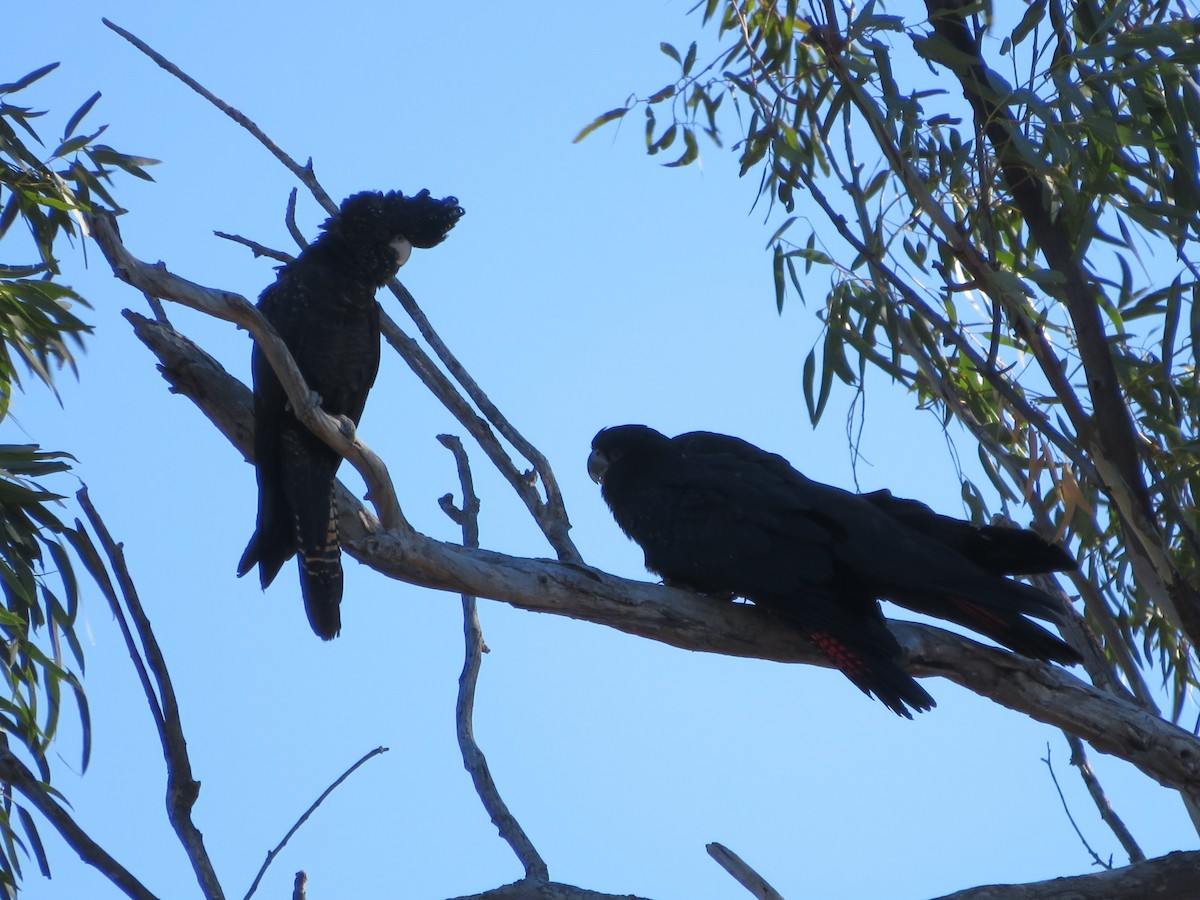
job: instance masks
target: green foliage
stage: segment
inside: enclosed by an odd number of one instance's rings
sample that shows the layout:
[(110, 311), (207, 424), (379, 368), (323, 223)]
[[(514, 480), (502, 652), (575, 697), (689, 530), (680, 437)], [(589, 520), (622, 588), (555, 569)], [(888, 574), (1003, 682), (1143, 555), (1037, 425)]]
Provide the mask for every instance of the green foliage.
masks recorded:
[[(771, 239), (776, 304), (781, 308), (815, 267), (829, 272), (831, 284), (819, 314), (824, 330), (802, 364), (807, 413), (814, 423), (823, 415), (835, 380), (862, 390), (867, 365), (879, 368), (978, 440), (984, 470), (1004, 510), (1023, 502), (1043, 531), (1072, 541), (1084, 570), (1074, 584), (1120, 678), (1149, 703), (1141, 671), (1155, 665), (1172, 681), (1177, 717), (1188, 687), (1197, 683), (1194, 645), (1200, 638), (1200, 516), (1200, 383), (1196, 368), (1200, 331), (1200, 274), (1192, 257), (1200, 230), (1200, 24), (1189, 4), (1042, 0), (1005, 6), (935, 0), (847, 7), (823, 2), (707, 0), (701, 12), (721, 43), (706, 67), (666, 43), (661, 48), (679, 69), (675, 82), (601, 118), (580, 134), (644, 105), (648, 153), (683, 142), (682, 167), (698, 158), (697, 137), (734, 129), (742, 174), (757, 173), (761, 198), (791, 214)], [(983, 492), (967, 481), (963, 496), (976, 517), (988, 516)], [(735, 121), (717, 116), (724, 100), (739, 111)], [(799, 236), (799, 222), (820, 222)]]
[[(34, 258), (29, 262), (0, 261), (0, 421), (7, 416), (12, 393), (26, 371), (52, 391), (56, 372), (65, 366), (76, 372), (75, 352), (90, 329), (71, 309), (88, 305), (74, 292), (54, 279), (59, 275), (56, 247), (83, 234), (83, 215), (94, 198), (116, 207), (108, 188), (116, 169), (147, 179), (144, 167), (154, 161), (123, 154), (95, 141), (106, 128), (80, 132), (85, 118), (100, 98), (95, 93), (68, 119), (60, 141), (44, 158), (29, 145), (45, 146), (34, 125), (45, 114), (13, 103), (13, 98), (57, 67), (53, 63), (0, 88), (0, 239), (8, 238), (18, 222), (28, 230)], [(64, 692), (73, 697), (82, 725), (82, 765), (86, 767), (90, 753), (90, 719), (79, 675), (84, 671), (84, 652), (75, 630), (81, 594), (69, 547), (95, 579), (90, 540), (80, 526), (66, 527), (54, 512), (63, 498), (44, 487), (47, 478), (70, 470), (68, 453), (42, 451), (37, 445), (0, 445), (0, 587), (4, 601), (0, 611), (0, 677), (5, 685), (0, 697), (0, 739), (18, 742), (47, 785), (50, 780), (49, 752), (58, 727)], [(48, 863), (32, 817), (7, 791), (0, 801), (0, 893), (15, 896), (23, 855), (32, 856), (47, 875)]]

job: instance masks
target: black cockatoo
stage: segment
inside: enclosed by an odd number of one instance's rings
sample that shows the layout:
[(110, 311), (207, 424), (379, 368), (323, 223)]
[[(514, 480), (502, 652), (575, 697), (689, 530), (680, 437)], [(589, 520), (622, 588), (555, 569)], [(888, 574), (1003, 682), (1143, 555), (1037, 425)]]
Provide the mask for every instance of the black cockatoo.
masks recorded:
[[(377, 373), (380, 356), (380, 309), (374, 295), (408, 259), (412, 249), (437, 246), (464, 213), (456, 198), (435, 199), (425, 190), (408, 198), (400, 192), (362, 192), (344, 199), (338, 213), (324, 223), (321, 234), (293, 261), (280, 268), (275, 282), (264, 290), (257, 306), (290, 350), (310, 389), (319, 395), (324, 412), (358, 423)], [(341, 457), (293, 416), (284, 391), (265, 356), (256, 345), (252, 357), (258, 509), (256, 529), (238, 565), (239, 578), (257, 564), (264, 590), (289, 558), (297, 553), (302, 593), (310, 625), (326, 641), (339, 634), (343, 578), (333, 486)]]
[(887, 626), (877, 600), (887, 599), (914, 610), (964, 625), (1030, 658), (1067, 663), (1080, 661), (1076, 650), (1025, 616), (1055, 620), (1058, 603), (1042, 591), (1003, 576), (1066, 570), (1076, 565), (1068, 553), (1027, 530), (975, 525), (937, 514), (920, 502), (896, 498), (886, 491), (860, 495), (809, 480), (780, 457), (734, 437), (697, 431), (671, 438), (640, 424), (601, 429), (593, 441), (587, 468), (622, 530), (644, 550), (646, 566), (670, 584), (724, 597), (741, 596), (774, 611), (796, 627), (860, 689), (874, 695), (901, 716), (936, 705), (932, 697), (895, 661), (900, 648)]

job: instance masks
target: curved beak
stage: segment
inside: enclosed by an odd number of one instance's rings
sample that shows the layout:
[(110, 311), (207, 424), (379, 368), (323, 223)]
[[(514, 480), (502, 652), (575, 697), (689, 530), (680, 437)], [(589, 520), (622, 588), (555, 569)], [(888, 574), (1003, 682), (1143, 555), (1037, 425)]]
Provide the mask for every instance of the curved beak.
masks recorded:
[(588, 474), (595, 483), (601, 484), (609, 464), (607, 457), (601, 452), (597, 450), (593, 450), (588, 457), (587, 466)]
[(397, 264), (397, 268), (403, 267), (410, 257), (414, 245), (407, 238), (401, 237), (391, 242), (390, 245), (396, 254)]

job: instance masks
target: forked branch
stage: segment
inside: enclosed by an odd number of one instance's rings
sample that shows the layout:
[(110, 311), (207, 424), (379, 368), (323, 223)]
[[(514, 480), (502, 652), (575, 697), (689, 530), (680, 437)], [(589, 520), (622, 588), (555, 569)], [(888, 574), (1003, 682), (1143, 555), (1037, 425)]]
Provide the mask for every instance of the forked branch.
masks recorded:
[[(581, 558), (568, 535), (570, 525), (557, 481), (547, 460), (503, 415), (436, 332), (410, 292), (395, 278), (388, 285), (438, 358), (467, 394), (464, 398), (412, 339), (399, 340), (402, 331), (388, 319), (384, 334), (426, 384), (477, 441), (524, 502), (561, 561), (580, 562)], [(247, 116), (215, 95), (173, 63), (130, 32), (105, 19), (104, 24), (243, 127), (307, 187), (319, 204), (332, 216), (338, 207), (316, 179), (311, 159), (303, 166), (278, 146)], [(530, 474), (519, 471), (492, 433), (491, 426), (534, 466)], [(534, 487), (535, 479), (540, 479), (546, 495), (544, 502)], [(341, 448), (317, 428), (318, 435), (340, 452)], [(441, 377), (435, 389), (432, 372)], [(482, 418), (470, 407), (473, 402), (482, 414)], [(294, 192), (289, 203), (289, 213), (294, 207)], [(280, 374), (273, 358), (272, 367)]]
[[(338, 504), (344, 549), (355, 559), (392, 578), (433, 589), (500, 600), (518, 608), (583, 619), (686, 649), (787, 662), (829, 665), (826, 658), (764, 611), (742, 604), (722, 603), (690, 592), (621, 578), (582, 565), (522, 558), (440, 542), (415, 532), (405, 541), (377, 530), (359, 500), (339, 485)], [(997, 702), (1082, 737), (1099, 750), (1126, 759), (1160, 783), (1200, 798), (1200, 739), (1137, 706), (1091, 687), (1064, 669), (995, 649), (929, 626), (894, 621), (892, 629), (907, 652), (910, 671), (920, 675), (939, 674)], [(161, 323), (127, 312), (139, 336), (156, 355), (173, 390), (190, 397), (247, 458), (252, 458), (249, 417), (250, 391), (191, 342)]]

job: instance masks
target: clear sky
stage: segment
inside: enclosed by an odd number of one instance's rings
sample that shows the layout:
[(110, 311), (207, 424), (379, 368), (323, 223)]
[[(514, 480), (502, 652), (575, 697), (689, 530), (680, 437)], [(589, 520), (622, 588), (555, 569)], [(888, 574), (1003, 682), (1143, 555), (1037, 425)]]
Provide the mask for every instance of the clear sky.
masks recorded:
[[(685, 47), (701, 27), (690, 1), (492, 4), (210, 2), (197, 5), (107, 1), (48, 16), (29, 3), (11, 10), (1, 80), (10, 81), (51, 60), (64, 65), (22, 98), (53, 113), (42, 121), (48, 144), (93, 90), (105, 95), (89, 119), (115, 148), (160, 159), (153, 184), (119, 179), (123, 234), (129, 250), (195, 281), (254, 297), (273, 279), (272, 263), (212, 235), (216, 229), (293, 250), (282, 220), (292, 177), (243, 131), (100, 24), (101, 14), (139, 35), (257, 123), (296, 158), (309, 158), (334, 198), (368, 188), (455, 194), (468, 212), (442, 247), (415, 254), (402, 278), (453, 349), (504, 412), (549, 457), (565, 493), (576, 542), (589, 563), (624, 576), (646, 578), (639, 551), (620, 534), (584, 470), (590, 438), (601, 426), (640, 421), (671, 434), (698, 428), (734, 433), (787, 456), (811, 477), (864, 490), (886, 487), (960, 515), (959, 477), (936, 418), (881, 380), (871, 386), (857, 472), (845, 437), (849, 394), (836, 394), (826, 421), (814, 432), (804, 414), (800, 364), (820, 332), (812, 306), (827, 285), (821, 274), (778, 316), (765, 244), (775, 226), (752, 208), (757, 179), (738, 180), (733, 153), (705, 145), (702, 165), (671, 171), (643, 154), (641, 112), (575, 146), (570, 138), (597, 114), (672, 81), (677, 67), (657, 49), (663, 39)], [(748, 897), (703, 851), (714, 840), (736, 850), (788, 898), (915, 900), (971, 886), (1089, 872), (1091, 860), (1070, 827), (1043, 762), (1048, 744), (1073, 813), (1099, 853), (1124, 861), (1068, 764), (1063, 735), (937, 679), (926, 683), (939, 708), (908, 723), (831, 671), (687, 653), (588, 624), (481, 603), (486, 643), (475, 730), (502, 793), (560, 882), (660, 899)], [(342, 786), (294, 838), (256, 895), (286, 898), (296, 869), (309, 871), (309, 897), (449, 897), (497, 886), (522, 874), (479, 806), (454, 744), (454, 695), (462, 654), (459, 598), (391, 582), (348, 561), (343, 637), (324, 645), (308, 631), (291, 563), (267, 593), (233, 571), (254, 523), (254, 473), (188, 401), (170, 394), (118, 311), (146, 309), (143, 298), (112, 278), (94, 246), (63, 253), (66, 279), (92, 302), (95, 328), (76, 383), (63, 375), (60, 405), (40, 388), (18, 398), (0, 439), (69, 450), (127, 557), (172, 668), (201, 795), (194, 812), (230, 896), (243, 896), (264, 856), (321, 790), (369, 748), (391, 747)], [(195, 896), (194, 878), (163, 814), (163, 760), (131, 666), (103, 600), (89, 595), (84, 624), (95, 741), (92, 767), (79, 779), (77, 739), (65, 735), (55, 781), (93, 836), (162, 897)], [(435, 501), (458, 488), (452, 460), (434, 435), (461, 431), (395, 356), (386, 356), (359, 434), (388, 461), (408, 517), (424, 532), (453, 541), (458, 533)], [(1150, 855), (1197, 846), (1178, 799), (1124, 764), (1093, 755), (1114, 804)], [(517, 500), (470, 444), (482, 504), (482, 544), (517, 555), (551, 555)], [(44, 828), (55, 878), (28, 878), (30, 900), (118, 895)], [(173, 307), (172, 320), (242, 378), (248, 377), (249, 339), (229, 326)], [(302, 192), (298, 220), (310, 235), (325, 215)]]

